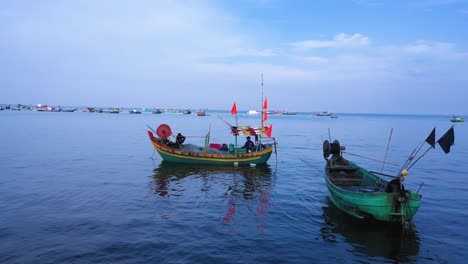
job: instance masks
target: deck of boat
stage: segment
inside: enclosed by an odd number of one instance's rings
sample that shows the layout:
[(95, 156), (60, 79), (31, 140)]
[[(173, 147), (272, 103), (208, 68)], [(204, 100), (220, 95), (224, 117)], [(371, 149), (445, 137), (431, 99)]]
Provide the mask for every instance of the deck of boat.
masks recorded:
[(358, 168), (353, 166), (341, 165), (337, 165), (333, 166), (329, 166), (328, 169), (328, 176), (332, 183), (338, 186), (357, 186), (361, 184), (363, 179), (361, 175), (357, 173)]

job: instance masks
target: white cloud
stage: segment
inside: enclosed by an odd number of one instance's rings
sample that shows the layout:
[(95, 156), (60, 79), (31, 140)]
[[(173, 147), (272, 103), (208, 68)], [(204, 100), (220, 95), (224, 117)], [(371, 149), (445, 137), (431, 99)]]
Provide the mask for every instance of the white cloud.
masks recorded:
[(410, 55), (411, 56), (422, 56), (428, 59), (436, 59), (442, 61), (464, 61), (468, 62), (468, 53), (463, 51), (458, 50), (456, 45), (454, 43), (442, 42), (438, 42), (424, 41), (420, 40), (413, 43), (408, 44), (399, 46), (392, 46), (382, 47), (379, 49), (386, 52), (390, 52), (396, 56), (401, 56), (402, 57)]
[(421, 44), (423, 43), (419, 44), (408, 45), (404, 47), (404, 50), (409, 53), (417, 54), (426, 53), (430, 51), (431, 50), (431, 46), (426, 44)]
[(308, 40), (291, 43), (291, 45), (299, 49), (307, 49), (328, 48), (348, 48), (366, 46), (369, 44), (369, 38), (361, 34), (356, 34), (350, 35), (343, 33), (341, 33), (334, 36), (333, 40)]
[(325, 57), (311, 56), (307, 56), (305, 57), (299, 57), (299, 61), (300, 60), (311, 63), (318, 64), (324, 64), (330, 61), (326, 58)]

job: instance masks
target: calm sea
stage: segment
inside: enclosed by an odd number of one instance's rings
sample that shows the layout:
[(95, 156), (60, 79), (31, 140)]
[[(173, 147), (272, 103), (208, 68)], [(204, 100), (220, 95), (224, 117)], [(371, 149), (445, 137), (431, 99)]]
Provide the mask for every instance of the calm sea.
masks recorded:
[[(272, 155), (267, 167), (217, 167), (172, 165), (163, 162), (153, 150), (146, 133), (148, 124), (155, 129), (161, 123), (169, 124), (175, 134), (179, 132), (187, 136), (186, 143), (203, 144), (205, 134), (211, 131), (211, 143), (233, 143), (227, 123), (235, 124), (235, 119), (228, 113), (208, 112), (208, 116), (145, 113), (135, 116), (124, 112), (117, 114), (11, 111), (0, 111), (0, 263), (396, 263), (464, 263), (468, 255), (468, 233), (466, 225), (468, 217), (468, 174), (468, 132), (465, 123), (452, 124), (446, 116), (362, 115), (344, 114), (335, 119), (305, 114), (290, 116), (270, 116), (267, 124), (273, 124), (273, 135), (278, 142), (277, 155)], [(422, 183), (423, 203), (411, 226), (404, 231), (385, 225), (357, 221), (339, 211), (330, 203), (323, 176), (322, 140), (338, 139), (348, 152), (345, 156), (368, 169), (380, 171), (392, 128), (392, 135), (386, 161), (402, 165), (415, 147), (436, 127), (436, 139), (455, 124), (455, 144), (449, 154), (444, 154), (438, 145), (412, 168), (405, 183), (407, 189), (417, 190)], [(239, 125), (258, 125), (259, 117), (239, 116)], [(387, 164), (383, 170), (394, 175), (400, 167)]]

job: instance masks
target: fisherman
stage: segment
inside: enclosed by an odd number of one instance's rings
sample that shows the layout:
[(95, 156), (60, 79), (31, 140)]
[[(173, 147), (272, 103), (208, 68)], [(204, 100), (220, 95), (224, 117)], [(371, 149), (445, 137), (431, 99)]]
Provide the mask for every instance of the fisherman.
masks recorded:
[(246, 150), (246, 152), (251, 152), (254, 148), (255, 145), (253, 141), (251, 141), (251, 137), (249, 136), (247, 136), (246, 139), (247, 140), (244, 145), (243, 148), (247, 149)]
[(404, 178), (408, 173), (409, 172), (405, 169), (400, 172), (400, 173), (397, 177), (389, 182), (387, 186), (385, 191), (389, 193), (404, 193), (405, 191), (404, 185), (403, 184)]
[(182, 146), (182, 145), (184, 142), (186, 138), (185, 136), (184, 136), (180, 133), (178, 133), (176, 137), (176, 142), (180, 145), (178, 146)]

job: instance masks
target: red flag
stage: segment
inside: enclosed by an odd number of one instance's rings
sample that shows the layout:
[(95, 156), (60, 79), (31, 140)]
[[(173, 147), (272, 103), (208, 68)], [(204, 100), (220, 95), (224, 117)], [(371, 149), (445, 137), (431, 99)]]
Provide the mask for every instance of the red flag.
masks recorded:
[(262, 121), (264, 122), (268, 120), (268, 117), (267, 112), (265, 109), (263, 112), (263, 117)]
[(231, 112), (232, 115), (236, 115), (237, 114), (237, 110), (236, 103), (235, 101), (232, 107)]
[(266, 135), (271, 138), (272, 134), (272, 123), (267, 129), (265, 132), (265, 136)]
[(265, 110), (269, 107), (268, 106), (267, 98), (264, 99), (263, 109)]

